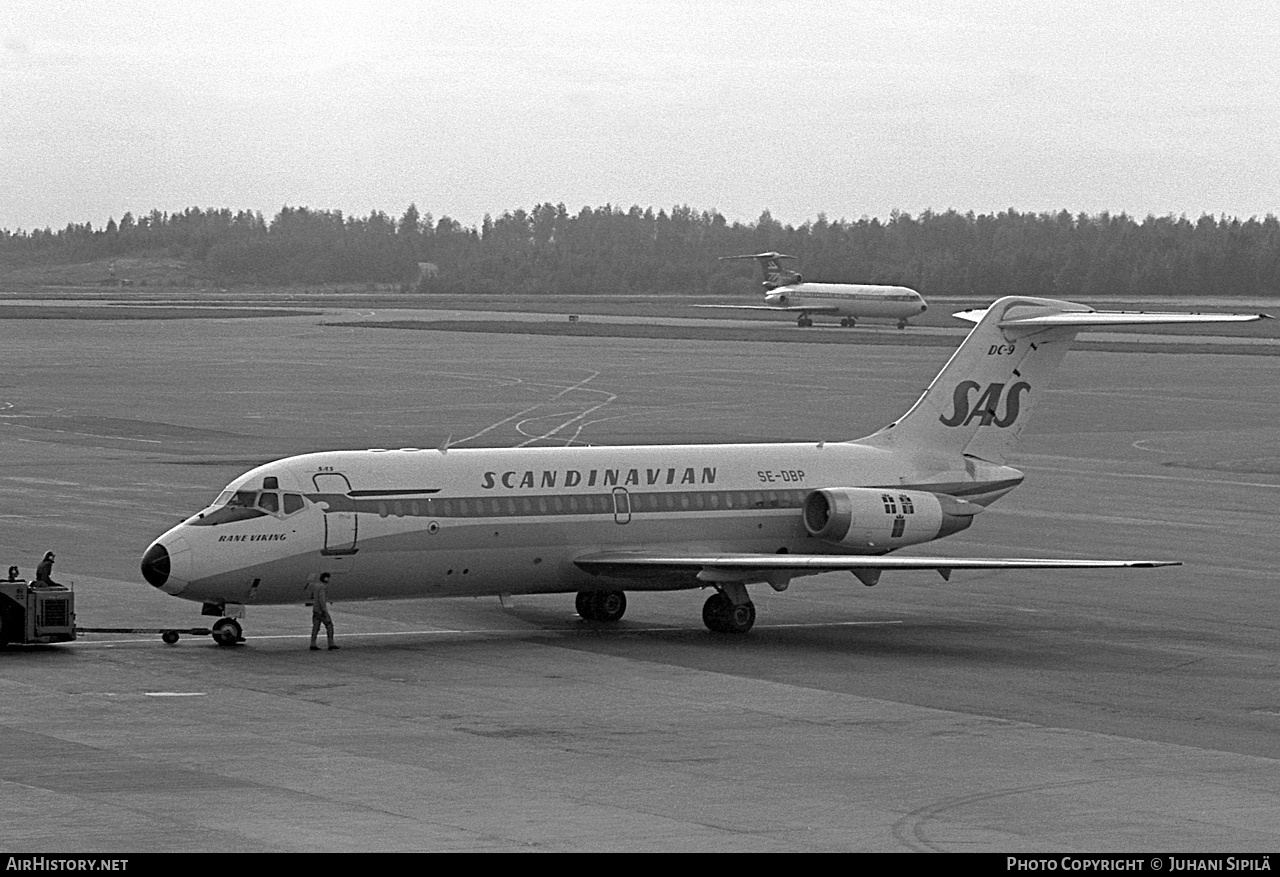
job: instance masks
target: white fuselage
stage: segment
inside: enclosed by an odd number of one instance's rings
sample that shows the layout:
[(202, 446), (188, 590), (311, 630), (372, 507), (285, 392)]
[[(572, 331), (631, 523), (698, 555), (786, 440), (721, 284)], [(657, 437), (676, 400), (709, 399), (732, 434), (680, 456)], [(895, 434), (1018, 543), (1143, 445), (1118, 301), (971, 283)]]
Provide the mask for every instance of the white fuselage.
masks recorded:
[[(495, 449), (337, 451), (296, 456), (261, 466), (233, 482), (214, 505), (162, 535), (149, 550), (143, 574), (166, 593), (206, 603), (295, 603), (304, 600), (308, 583), (327, 573), (332, 600), (497, 594), (572, 592), (602, 587), (602, 576), (576, 567), (575, 558), (597, 551), (627, 549), (816, 554), (881, 554), (916, 540), (910, 531), (872, 546), (833, 544), (811, 536), (803, 524), (802, 505), (815, 489), (869, 487), (948, 494), (986, 505), (1018, 484), (1023, 475), (1010, 467), (915, 462), (894, 451), (857, 443), (832, 443)], [(665, 590), (703, 586), (691, 576), (666, 575), (625, 582), (628, 590)]]
[(928, 307), (919, 293), (906, 287), (892, 286), (804, 282), (776, 287), (767, 291), (765, 297), (766, 304), (792, 311), (806, 310), (811, 313), (821, 313), (854, 318), (882, 318), (903, 320), (918, 316)]

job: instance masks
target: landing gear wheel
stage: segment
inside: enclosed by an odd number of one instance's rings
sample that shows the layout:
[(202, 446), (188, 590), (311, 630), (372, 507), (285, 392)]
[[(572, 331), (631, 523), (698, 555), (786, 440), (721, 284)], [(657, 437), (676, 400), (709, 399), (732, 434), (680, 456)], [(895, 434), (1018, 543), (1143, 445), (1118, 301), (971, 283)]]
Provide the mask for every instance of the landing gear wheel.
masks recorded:
[(175, 645), (179, 640), (179, 633), (174, 630), (167, 630), (162, 635), (162, 641), (169, 645)]
[(223, 618), (214, 624), (212, 630), (212, 637), (218, 645), (225, 647), (233, 646), (244, 641), (241, 625), (233, 619)]
[(728, 598), (718, 592), (709, 597), (703, 606), (703, 620), (708, 629), (714, 632), (740, 634), (748, 632), (754, 624), (756, 613), (753, 603), (749, 601), (735, 607)]
[(725, 619), (725, 625), (723, 632), (734, 634), (744, 634), (750, 631), (754, 624), (756, 617), (756, 609), (751, 601), (741, 605), (732, 607)]
[(727, 598), (717, 592), (711, 595), (704, 603), (702, 615), (705, 626), (713, 632), (724, 632), (724, 620), (731, 605)]
[(842, 318), (840, 325), (843, 327), (848, 328), (852, 328), (856, 326), (856, 318)]
[(576, 600), (578, 612), (584, 619), (604, 623), (613, 623), (619, 621), (625, 613), (627, 603), (624, 591), (597, 591), (595, 592), (580, 592)]
[(805, 328), (813, 325), (812, 319), (806, 315), (801, 315), (798, 319), (797, 323), (799, 327)]
[(905, 320), (900, 320), (897, 325), (898, 330), (902, 330), (906, 328), (908, 324)]

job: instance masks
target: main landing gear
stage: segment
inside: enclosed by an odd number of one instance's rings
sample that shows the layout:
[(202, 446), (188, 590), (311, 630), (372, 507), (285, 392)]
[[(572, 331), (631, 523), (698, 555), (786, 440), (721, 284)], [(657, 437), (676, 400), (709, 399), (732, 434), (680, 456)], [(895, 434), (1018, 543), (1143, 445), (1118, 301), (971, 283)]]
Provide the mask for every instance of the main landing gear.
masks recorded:
[(703, 608), (703, 622), (711, 632), (731, 634), (745, 634), (753, 627), (756, 617), (756, 610), (747, 593), (745, 585), (738, 583), (726, 583), (707, 599)]
[[(756, 620), (756, 610), (743, 583), (729, 582), (716, 585), (716, 591), (705, 602), (702, 614), (706, 627), (713, 632), (729, 634), (744, 634), (751, 630)], [(623, 591), (584, 591), (577, 594), (575, 604), (577, 612), (584, 620), (605, 623), (618, 622), (626, 610), (626, 597)]]
[[(802, 328), (812, 327), (813, 323), (812, 318), (807, 314), (801, 314), (797, 320), (797, 325)], [(850, 317), (843, 317), (840, 321), (840, 326), (846, 328), (852, 328), (856, 326), (856, 318)]]
[(575, 607), (578, 613), (584, 620), (608, 623), (618, 622), (625, 613), (627, 603), (624, 591), (585, 591), (577, 593)]
[(900, 319), (897, 324), (897, 329), (902, 330), (906, 328), (908, 324), (905, 319)]

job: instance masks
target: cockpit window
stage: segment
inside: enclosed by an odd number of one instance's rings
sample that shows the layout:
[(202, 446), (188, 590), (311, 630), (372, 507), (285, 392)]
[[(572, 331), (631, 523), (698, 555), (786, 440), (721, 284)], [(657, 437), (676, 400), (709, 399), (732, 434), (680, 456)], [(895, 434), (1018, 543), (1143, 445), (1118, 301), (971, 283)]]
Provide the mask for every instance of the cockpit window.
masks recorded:
[(263, 516), (280, 514), (282, 505), (284, 515), (291, 515), (305, 508), (305, 501), (302, 495), (268, 490), (235, 490), (227, 489), (218, 496), (210, 510), (186, 522), (193, 526), (214, 526)]
[(233, 508), (252, 508), (256, 505), (257, 495), (256, 491), (237, 491), (227, 500), (226, 505)]
[(236, 491), (226, 490), (215, 500), (214, 509), (187, 522), (193, 526), (214, 526), (263, 516), (267, 513), (258, 508), (258, 491)]

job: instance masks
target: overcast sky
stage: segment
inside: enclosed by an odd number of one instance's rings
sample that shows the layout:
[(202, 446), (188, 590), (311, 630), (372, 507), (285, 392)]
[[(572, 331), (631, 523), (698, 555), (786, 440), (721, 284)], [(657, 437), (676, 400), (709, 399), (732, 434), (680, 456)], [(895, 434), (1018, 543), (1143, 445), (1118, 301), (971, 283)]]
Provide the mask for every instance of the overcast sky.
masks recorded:
[(0, 26), (0, 228), (28, 229), (193, 206), (260, 210), (270, 218), (283, 205), (399, 215), (408, 204), (473, 225), (484, 216), (548, 201), (569, 206), (691, 206), (751, 222), (766, 208), (784, 222), (888, 215), (891, 210), (1042, 210), (1248, 216), (1280, 213), (1280, 7), (1268, 2), (888, 2), (754, 2), (750, 0), (647, 2), (225, 2), (4, 2)]

